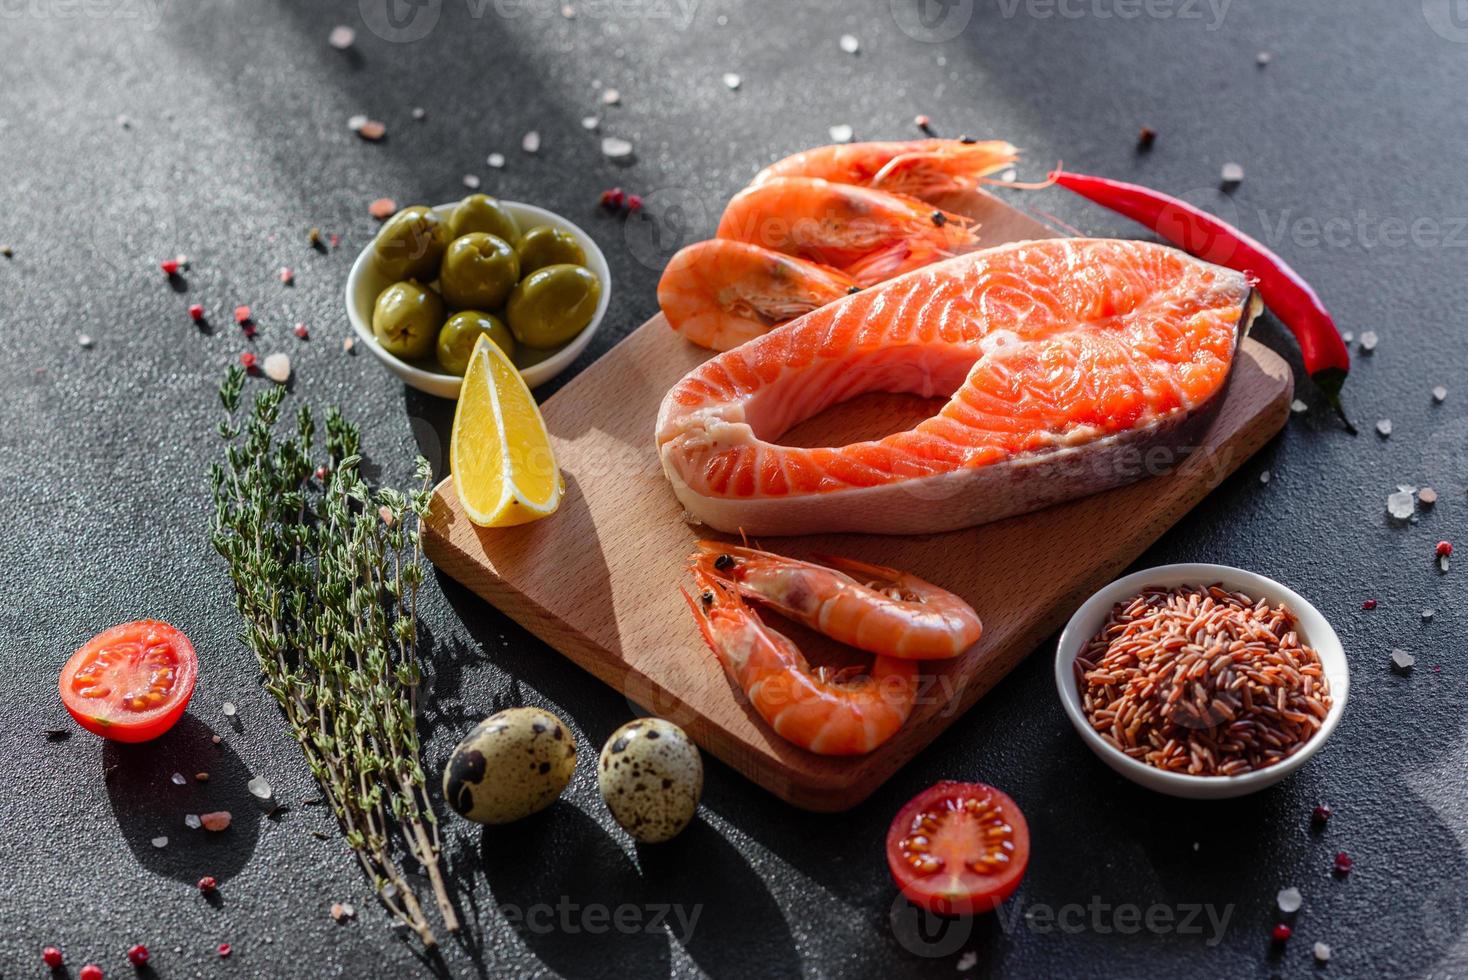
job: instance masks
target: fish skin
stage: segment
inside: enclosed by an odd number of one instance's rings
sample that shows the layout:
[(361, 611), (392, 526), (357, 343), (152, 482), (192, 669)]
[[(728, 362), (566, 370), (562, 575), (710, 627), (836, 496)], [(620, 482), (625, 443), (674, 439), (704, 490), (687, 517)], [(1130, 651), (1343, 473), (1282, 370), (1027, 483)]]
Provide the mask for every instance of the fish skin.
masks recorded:
[[(1157, 244), (1104, 240), (1059, 239), (1014, 243), (948, 260), (834, 303), (698, 367), (670, 390), (658, 415), (657, 440), (665, 473), (690, 517), (720, 531), (772, 536), (847, 531), (909, 535), (947, 531), (1002, 519), (1125, 484), (1177, 465), (1210, 425), (1224, 401), (1238, 345), (1261, 306), (1246, 278)], [(1159, 336), (1192, 338), (1184, 314), (1168, 319), (1173, 306), (1207, 318), (1202, 340), (1224, 345), (1212, 353), (1227, 363), (1205, 376), (1205, 396), (1108, 433), (1086, 424), (1036, 432), (1018, 424), (1015, 438), (1055, 442), (1040, 448), (1008, 452), (977, 445), (972, 457), (947, 463), (904, 451), (921, 427), (941, 423), (981, 366), (1002, 373), (1014, 355), (1038, 360), (1051, 339), (1085, 353), (1090, 327), (1053, 317), (1051, 333), (1022, 338), (1009, 328), (1046, 330), (1043, 318), (990, 321), (974, 312), (986, 302), (986, 278), (1008, 271), (1004, 300), (1015, 302), (1015, 280), (1050, 303), (1069, 284), (1054, 277), (1038, 283), (1023, 279), (1022, 270), (1035, 266), (1074, 275), (1083, 299), (1102, 282), (1125, 301), (1137, 293), (1125, 267), (1099, 268), (1102, 259), (1119, 259), (1176, 272), (1190, 291), (1143, 293), (1136, 305), (1164, 326)], [(776, 449), (780, 431), (861, 390), (903, 390), (954, 397), (940, 414), (910, 431), (853, 447), (893, 462), (886, 473), (858, 472), (871, 485), (852, 485), (830, 475), (850, 461), (837, 450)], [(726, 458), (744, 466), (751, 446), (756, 447), (754, 467), (771, 451), (807, 467), (817, 457), (832, 466), (814, 485), (795, 492), (749, 492), (747, 474), (736, 474), (728, 488), (718, 486)], [(766, 405), (756, 396), (785, 374), (794, 371), (799, 382)], [(843, 312), (863, 318), (845, 347), (834, 343)], [(1137, 356), (1122, 367), (1167, 369), (1165, 358)], [(1002, 332), (1022, 341), (1019, 347), (981, 348)], [(912, 327), (888, 314), (914, 308), (922, 311)], [(1098, 320), (1115, 328), (1131, 322), (1124, 317)], [(863, 388), (863, 368), (880, 384)], [(994, 424), (1031, 419), (1022, 413)], [(1103, 414), (1096, 420), (1103, 426), (1118, 424)], [(732, 384), (740, 397), (718, 394)], [(1097, 328), (1096, 339), (1117, 338)], [(1115, 272), (1121, 285), (1105, 279)]]

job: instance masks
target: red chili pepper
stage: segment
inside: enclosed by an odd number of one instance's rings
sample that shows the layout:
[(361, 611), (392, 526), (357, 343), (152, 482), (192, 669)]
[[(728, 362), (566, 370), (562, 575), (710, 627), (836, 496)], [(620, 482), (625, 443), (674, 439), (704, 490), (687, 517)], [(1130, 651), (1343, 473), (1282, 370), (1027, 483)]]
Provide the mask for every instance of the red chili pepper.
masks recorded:
[(1340, 397), (1350, 366), (1349, 354), (1332, 318), (1313, 289), (1276, 254), (1232, 225), (1184, 201), (1135, 184), (1056, 170), (1049, 177), (1057, 184), (1148, 227), (1174, 245), (1202, 259), (1245, 273), (1254, 280), (1265, 304), (1296, 337), (1307, 372), (1325, 394), (1351, 433), (1357, 432), (1344, 413)]

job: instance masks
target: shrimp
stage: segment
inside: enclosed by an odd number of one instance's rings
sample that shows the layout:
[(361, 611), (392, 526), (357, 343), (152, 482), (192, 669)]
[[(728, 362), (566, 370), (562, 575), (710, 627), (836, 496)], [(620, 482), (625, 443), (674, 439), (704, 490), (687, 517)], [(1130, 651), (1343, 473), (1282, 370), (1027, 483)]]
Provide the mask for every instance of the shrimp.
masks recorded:
[(693, 573), (700, 593), (696, 598), (683, 590), (701, 633), (733, 681), (745, 692), (756, 712), (782, 737), (799, 746), (822, 755), (860, 755), (871, 751), (894, 735), (910, 715), (916, 696), (916, 665), (911, 661), (877, 656), (870, 673), (858, 676), (851, 670), (829, 672), (823, 668), (813, 669), (792, 640), (767, 626), (743, 600), (733, 583), (697, 568)]
[(860, 289), (852, 279), (835, 269), (755, 245), (724, 239), (714, 239), (689, 245), (674, 255), (661, 276), (658, 287), (658, 302), (671, 327), (693, 342), (717, 350), (728, 350), (778, 325)]
[(730, 201), (720, 221), (716, 237), (751, 243), (837, 268), (863, 288), (978, 245), (973, 221), (910, 198), (882, 191), (807, 177), (780, 177), (743, 189)]
[(907, 141), (868, 142), (822, 146), (789, 156), (762, 170), (752, 181), (752, 186), (783, 177), (811, 177), (889, 191), (929, 201), (950, 193), (975, 190), (990, 175), (1016, 162), (1020, 153), (1013, 145), (1001, 140), (976, 141), (947, 139), (928, 139)]
[(688, 562), (694, 567), (729, 579), (742, 594), (839, 641), (879, 655), (905, 659), (945, 659), (958, 656), (977, 642), (982, 633), (982, 622), (972, 607), (958, 596), (914, 576), (886, 567), (824, 555), (822, 560), (832, 567), (788, 558), (768, 552), (702, 540)]

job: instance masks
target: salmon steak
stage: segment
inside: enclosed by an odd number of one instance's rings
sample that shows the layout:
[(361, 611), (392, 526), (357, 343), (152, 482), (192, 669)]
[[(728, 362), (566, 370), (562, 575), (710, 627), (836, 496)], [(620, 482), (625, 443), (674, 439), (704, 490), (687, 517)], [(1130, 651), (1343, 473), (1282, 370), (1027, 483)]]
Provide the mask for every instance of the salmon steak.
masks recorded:
[[(948, 259), (829, 304), (703, 363), (674, 385), (662, 402), (655, 435), (663, 469), (691, 518), (720, 531), (762, 535), (850, 532), (909, 534), (939, 532), (991, 522), (1134, 481), (1175, 466), (1206, 430), (1222, 403), (1240, 342), (1261, 306), (1246, 276), (1161, 245), (1129, 240), (1059, 239), (1013, 243)], [(866, 392), (902, 392), (947, 400), (939, 412), (905, 431), (837, 447), (811, 448), (780, 445), (781, 434), (827, 408)]]

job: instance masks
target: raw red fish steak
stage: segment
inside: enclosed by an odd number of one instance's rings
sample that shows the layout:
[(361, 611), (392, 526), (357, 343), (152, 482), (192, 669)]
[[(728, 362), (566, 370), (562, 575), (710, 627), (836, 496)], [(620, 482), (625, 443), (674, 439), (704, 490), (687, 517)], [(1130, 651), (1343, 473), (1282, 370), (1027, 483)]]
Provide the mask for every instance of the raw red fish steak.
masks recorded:
[[(1240, 340), (1260, 306), (1246, 277), (1164, 246), (1129, 240), (1056, 239), (1014, 243), (953, 258), (832, 303), (703, 363), (672, 387), (661, 405), (656, 437), (663, 468), (691, 517), (721, 531), (765, 535), (850, 531), (902, 534), (937, 532), (989, 522), (1136, 480), (1167, 460), (1175, 464), (1211, 421), (1223, 398)], [(949, 398), (940, 412), (905, 431), (840, 447), (804, 448), (779, 445), (783, 432), (832, 405), (869, 390)]]

